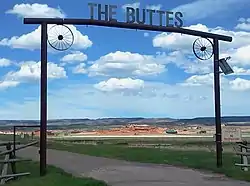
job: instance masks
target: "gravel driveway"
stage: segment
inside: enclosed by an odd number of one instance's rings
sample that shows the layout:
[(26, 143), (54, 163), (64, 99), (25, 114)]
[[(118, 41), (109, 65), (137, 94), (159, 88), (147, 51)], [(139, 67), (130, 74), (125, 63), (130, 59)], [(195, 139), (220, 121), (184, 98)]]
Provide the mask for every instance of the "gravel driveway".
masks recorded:
[[(78, 176), (92, 177), (96, 179), (103, 180), (107, 183), (112, 186), (202, 186), (212, 186), (216, 185), (223, 186), (249, 186), (250, 184), (249, 182), (231, 180), (220, 175), (204, 173), (195, 170), (179, 168), (171, 166), (165, 165), (159, 165), (142, 163), (128, 162), (124, 161), (105, 158), (88, 156), (64, 151), (52, 150), (48, 150), (48, 164), (58, 167), (73, 175)], [(38, 148), (34, 147), (31, 147), (24, 149), (17, 152), (17, 155), (24, 158), (30, 158), (34, 160), (39, 160)]]

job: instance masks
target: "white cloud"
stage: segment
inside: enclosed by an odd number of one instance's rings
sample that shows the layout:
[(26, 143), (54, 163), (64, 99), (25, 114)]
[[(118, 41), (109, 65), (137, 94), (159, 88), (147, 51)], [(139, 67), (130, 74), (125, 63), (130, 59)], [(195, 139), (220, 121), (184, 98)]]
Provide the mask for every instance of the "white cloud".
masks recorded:
[(243, 30), (250, 31), (250, 18), (244, 19), (246, 18), (241, 18), (240, 17), (239, 22), (236, 26), (235, 29)]
[[(176, 64), (179, 68), (184, 69), (185, 73), (198, 74), (205, 74), (213, 72), (213, 56), (211, 59), (202, 61), (195, 58), (194, 54), (185, 54), (185, 52), (181, 51), (175, 51), (167, 54), (165, 61), (170, 62)], [(235, 73), (231, 74), (232, 75), (248, 75), (249, 71), (250, 63), (249, 65), (250, 57), (248, 50), (249, 52), (250, 50), (250, 45), (248, 46), (244, 46), (236, 49), (232, 49), (225, 53), (221, 53), (220, 58), (231, 56), (231, 58), (228, 62), (230, 66), (232, 66)]]
[[(156, 35), (153, 40), (153, 45), (154, 47), (167, 48), (175, 50), (184, 49), (190, 51), (191, 51), (193, 42), (197, 37), (192, 36), (188, 35), (184, 35), (177, 33), (169, 33), (171, 34), (166, 33), (162, 33), (157, 35)], [(201, 31), (208, 32), (209, 30), (206, 26), (201, 24), (196, 24), (198, 25), (192, 25), (188, 27), (184, 27), (193, 30), (197, 30)]]
[(62, 63), (63, 62), (70, 63), (78, 62), (82, 62), (87, 60), (87, 55), (79, 51), (73, 51), (75, 52), (71, 52), (71, 54), (68, 54), (61, 58)]
[(205, 74), (213, 72), (213, 64), (212, 60), (202, 61), (195, 60), (193, 61), (186, 61), (186, 64), (185, 62), (178, 67), (183, 68), (186, 73), (195, 74)]
[[(127, 7), (131, 7), (135, 9), (138, 8), (140, 8), (140, 2), (134, 2), (136, 3), (128, 4), (124, 4), (122, 7), (122, 9), (126, 10)], [(146, 9), (159, 10), (163, 7), (162, 6), (161, 4), (154, 4), (156, 5), (153, 4), (151, 5), (146, 5)]]
[[(185, 87), (194, 87), (198, 86), (202, 87), (206, 86), (213, 87), (214, 83), (214, 77), (213, 73), (208, 73), (210, 74), (200, 75), (194, 75), (188, 78), (183, 83), (178, 84)], [(239, 78), (237, 78), (233, 80), (229, 80), (223, 75), (221, 75), (220, 78), (221, 85), (221, 89), (228, 89), (228, 91), (230, 91), (229, 89), (235, 90), (238, 91), (243, 91), (250, 90), (250, 80)], [(242, 75), (243, 74), (247, 74), (250, 72), (249, 70), (247, 71), (243, 69), (238, 69), (237, 73)]]
[[(92, 118), (109, 117), (167, 117), (182, 118), (187, 117), (210, 116), (214, 116), (214, 98), (213, 87), (205, 85), (197, 86), (192, 86), (170, 85), (157, 82), (152, 82), (144, 81), (143, 88), (136, 89), (117, 89), (114, 91), (101, 91), (97, 89), (91, 84), (77, 84), (71, 83), (66, 86), (62, 84), (61, 88), (50, 87), (48, 97), (49, 100), (48, 105), (49, 112), (48, 115), (48, 119), (65, 118), (83, 118), (88, 117)], [(0, 117), (3, 119), (39, 119), (39, 96), (35, 100), (25, 99), (25, 96), (29, 97), (31, 91), (27, 90), (25, 92), (24, 100), (15, 104), (13, 100), (6, 98), (4, 106), (0, 107)], [(228, 86), (223, 85), (222, 88), (226, 91), (221, 91), (222, 107), (222, 115), (247, 115), (249, 112), (250, 99), (246, 99), (249, 95), (249, 90), (243, 91), (234, 91)], [(15, 91), (17, 90), (11, 89), (7, 91)], [(126, 94), (127, 91), (133, 92)]]
[[(209, 60), (203, 61), (198, 60), (193, 53), (192, 49), (193, 43), (197, 37), (187, 35), (183, 35), (176, 33), (172, 33), (168, 34), (166, 33), (162, 33), (155, 36), (153, 40), (153, 47), (159, 47), (170, 52), (167, 57), (166, 60), (170, 61), (175, 64), (179, 67), (183, 69), (188, 73), (194, 73), (203, 74), (212, 72), (213, 68), (213, 57)], [(240, 68), (244, 66), (247, 67), (249, 66), (250, 56), (250, 44), (249, 46), (250, 40), (250, 32), (240, 31), (229, 31), (219, 27), (217, 28), (209, 28), (201, 24), (192, 25), (188, 27), (188, 29), (204, 31), (205, 32), (211, 32), (217, 34), (227, 35), (233, 38), (233, 42), (220, 42), (220, 58), (231, 56), (231, 60), (227, 62), (230, 63), (229, 64)]]
[(184, 15), (184, 19), (186, 20), (193, 21), (213, 16), (219, 16), (217, 15), (222, 14), (231, 13), (233, 9), (235, 12), (238, 8), (238, 10), (247, 5), (249, 1), (247, 0), (228, 0), (224, 1), (218, 0), (197, 0), (190, 3), (181, 5), (173, 9), (174, 12), (179, 11), (183, 13)]
[[(41, 26), (38, 27), (38, 28), (31, 32), (27, 34), (24, 34), (20, 36), (14, 36), (10, 38), (5, 38), (1, 40), (0, 41), (0, 45), (4, 46), (8, 46), (12, 48), (18, 48), (27, 49), (31, 50), (40, 49), (41, 37)], [(74, 42), (72, 46), (73, 49), (85, 49), (91, 47), (93, 43), (92, 42), (87, 35), (83, 35), (80, 31), (77, 30), (75, 26), (71, 25), (67, 25), (71, 30), (74, 36)], [(49, 32), (50, 28), (55, 25), (48, 25), (48, 34)], [(52, 49), (48, 44), (49, 49), (52, 50)]]
[(235, 80), (229, 82), (229, 85), (230, 83), (232, 89), (240, 91), (250, 90), (250, 80), (248, 80), (240, 78), (236, 78)]
[(84, 63), (80, 63), (80, 64), (73, 68), (73, 73), (78, 74), (86, 74), (87, 72), (86, 68), (85, 70), (86, 64)]
[[(166, 33), (162, 33), (157, 35), (156, 35), (153, 40), (153, 45), (154, 47), (158, 47), (166, 49), (179, 50), (184, 50), (189, 52), (190, 54), (192, 51), (192, 47), (194, 40), (198, 37), (176, 33), (172, 33), (168, 34)], [(184, 28), (201, 31), (208, 32), (230, 36), (233, 38), (233, 42), (220, 42), (220, 46), (221, 51), (226, 51), (232, 48), (238, 48), (244, 46), (249, 45), (250, 41), (250, 32), (238, 31), (237, 32), (233, 31), (229, 31), (219, 27), (215, 28), (208, 28), (207, 26), (200, 24), (196, 24), (198, 25), (192, 25)]]
[(135, 9), (140, 7), (140, 2), (134, 2), (136, 3), (128, 4), (124, 4), (122, 7), (125, 11), (127, 7), (131, 7)]
[(17, 4), (11, 9), (7, 11), (6, 12), (6, 13), (11, 14), (15, 14), (21, 17), (38, 18), (65, 18), (66, 16), (64, 12), (59, 8), (54, 8), (50, 7), (46, 4), (40, 4), (36, 3), (32, 4), (26, 4), (22, 3), (24, 4)]
[(125, 78), (121, 79), (113, 78), (108, 79), (110, 80), (99, 82), (99, 83), (94, 85), (94, 87), (102, 91), (108, 91), (125, 90), (138, 90), (144, 87), (144, 81), (139, 79)]
[(175, 50), (177, 51), (170, 52), (167, 54), (163, 53), (165, 57), (165, 59), (163, 60), (165, 63), (166, 64), (171, 63), (175, 64), (178, 68), (185, 69), (183, 70), (187, 73), (196, 74), (205, 74), (209, 73), (213, 71), (213, 63), (212, 59), (208, 60), (201, 61), (195, 58), (193, 54), (187, 54), (184, 52), (180, 50)]
[(240, 23), (238, 24), (237, 25), (235, 28), (237, 29), (250, 31), (248, 30), (250, 30), (250, 23)]
[[(186, 79), (185, 82), (180, 84), (180, 85), (185, 86), (202, 86), (207, 85), (212, 86), (214, 82), (214, 74), (212, 73), (208, 73), (210, 74), (198, 75), (194, 75)], [(227, 85), (229, 81), (222, 75), (221, 74), (220, 79), (221, 83)]]
[(12, 63), (12, 61), (8, 59), (4, 58), (0, 58), (0, 67), (6, 67), (11, 65)]
[(199, 75), (194, 75), (185, 80), (185, 82), (180, 85), (187, 86), (196, 86), (209, 85), (213, 85), (213, 73), (209, 73), (211, 74)]
[(4, 89), (12, 87), (17, 87), (15, 86), (19, 85), (20, 82), (16, 81), (6, 80), (2, 81), (0, 81), (0, 89)]
[(232, 67), (232, 68), (234, 72), (234, 73), (230, 75), (250, 75), (250, 69), (246, 69), (239, 67), (236, 66)]
[[(20, 70), (16, 71), (12, 71), (6, 74), (5, 79), (6, 80), (11, 81), (15, 81), (19, 82), (36, 80), (40, 79), (41, 69), (41, 63), (39, 62), (32, 61), (29, 61), (22, 63), (20, 67)], [(66, 72), (63, 67), (59, 67), (58, 65), (54, 63), (48, 62), (47, 73), (48, 78), (51, 79), (58, 79), (67, 77)]]
[(250, 49), (250, 45), (245, 45), (247, 46), (243, 46), (235, 49), (232, 49), (227, 52), (223, 55), (223, 57), (226, 56), (230, 56), (232, 57), (230, 61), (228, 62), (231, 64), (233, 64), (243, 66), (249, 66), (250, 58), (250, 52), (249, 54)]
[(146, 9), (156, 10), (160, 10), (162, 7), (162, 5), (160, 4), (156, 4), (158, 5), (148, 5), (147, 4)]
[(98, 76), (96, 75), (105, 76), (115, 76), (119, 77), (130, 76), (139, 76), (156, 75), (161, 73), (165, 71), (165, 65), (161, 64), (164, 62), (165, 56), (159, 55), (155, 56), (147, 55), (143, 55), (136, 53), (127, 52), (115, 51), (117, 52), (107, 54), (107, 55), (100, 57), (98, 60), (94, 61), (92, 66), (88, 69), (90, 74), (88, 75), (93, 76)]
[(249, 22), (250, 24), (250, 18), (239, 18), (239, 20), (237, 21), (242, 22)]

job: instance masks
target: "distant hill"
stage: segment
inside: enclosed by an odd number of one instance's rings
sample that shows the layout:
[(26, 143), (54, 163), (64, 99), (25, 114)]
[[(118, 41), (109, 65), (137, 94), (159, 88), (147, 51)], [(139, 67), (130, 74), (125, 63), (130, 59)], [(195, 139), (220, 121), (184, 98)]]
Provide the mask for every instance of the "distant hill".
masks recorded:
[[(221, 122), (230, 125), (239, 125), (245, 124), (250, 125), (250, 116), (226, 116), (221, 118)], [(215, 121), (214, 117), (196, 117), (198, 118), (188, 119), (181, 119), (177, 121), (184, 123), (185, 124), (197, 124), (210, 125), (214, 125)]]
[[(49, 120), (48, 123), (49, 128), (79, 128), (106, 127), (110, 127), (121, 126), (131, 124), (143, 124), (160, 126), (171, 125), (214, 125), (215, 122), (213, 117), (200, 117), (189, 119), (184, 119), (162, 118), (147, 118), (139, 117), (137, 118), (111, 118), (89, 119), (67, 119)], [(223, 124), (224, 123), (230, 125), (250, 125), (250, 116), (226, 116), (221, 118)], [(39, 125), (41, 121), (35, 120), (0, 120), (0, 128), (10, 128), (14, 125)]]

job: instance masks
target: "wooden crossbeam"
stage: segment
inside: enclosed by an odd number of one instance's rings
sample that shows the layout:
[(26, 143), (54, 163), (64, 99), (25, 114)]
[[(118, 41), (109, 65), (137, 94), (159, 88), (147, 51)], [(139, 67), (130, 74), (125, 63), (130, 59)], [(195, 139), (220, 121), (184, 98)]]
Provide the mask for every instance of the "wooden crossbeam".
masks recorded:
[(250, 164), (241, 164), (235, 163), (235, 166), (248, 167), (250, 167)]
[(238, 146), (248, 149), (250, 149), (250, 146), (245, 145), (241, 144), (238, 144)]
[(16, 146), (16, 150), (20, 150), (24, 148), (38, 144), (38, 141), (35, 141), (30, 143), (17, 147)]
[[(22, 145), (18, 147), (16, 147), (15, 151), (16, 149), (16, 151), (27, 147), (32, 146), (39, 143), (37, 142), (39, 141), (35, 141), (24, 145)], [(0, 156), (3, 155), (5, 155), (13, 152), (14, 151), (13, 147), (12, 149), (0, 152)]]
[(236, 152), (236, 155), (249, 156), (250, 156), (250, 153), (240, 152)]
[(31, 161), (31, 159), (11, 159), (7, 160), (0, 160), (0, 164), (3, 164), (16, 162), (29, 161)]
[(5, 178), (5, 182), (7, 182), (14, 179), (16, 177), (8, 177), (10, 178)]
[[(15, 143), (14, 142), (2, 142), (1, 141), (0, 146), (5, 146), (11, 144), (9, 145), (13, 145)], [(16, 141), (15, 144), (16, 144), (19, 145), (22, 143), (18, 141)]]
[(7, 174), (3, 176), (0, 176), (0, 179), (5, 180), (7, 178), (17, 177), (22, 176), (30, 175), (30, 172), (25, 172), (27, 173), (23, 173), (11, 174)]

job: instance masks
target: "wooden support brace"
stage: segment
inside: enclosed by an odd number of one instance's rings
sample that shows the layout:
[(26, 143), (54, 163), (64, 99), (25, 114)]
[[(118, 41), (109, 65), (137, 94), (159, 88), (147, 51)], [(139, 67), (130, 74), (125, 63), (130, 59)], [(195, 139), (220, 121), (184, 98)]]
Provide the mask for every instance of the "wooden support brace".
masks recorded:
[[(28, 144), (22, 145), (23, 146), (16, 147), (15, 151), (16, 149), (16, 151), (27, 147), (32, 146), (39, 143), (37, 142), (39, 141), (34, 141), (36, 142), (32, 142)], [(0, 156), (3, 155), (10, 153), (12, 153), (14, 151), (13, 147), (12, 149), (1, 152), (0, 151)]]
[[(5, 184), (6, 180), (4, 179), (7, 174), (8, 170), (8, 164), (4, 164), (3, 167), (0, 179), (1, 179), (0, 183), (1, 185)], [(10, 154), (7, 154), (5, 157), (5, 161), (8, 161), (9, 159)]]
[(23, 176), (30, 175), (30, 172), (25, 172), (27, 173), (20, 173), (14, 174), (10, 174), (2, 176), (0, 176), (0, 179), (4, 179), (12, 177), (10, 178), (15, 177)]
[(10, 160), (5, 161), (7, 160), (0, 160), (0, 164), (3, 164), (15, 162), (29, 161), (31, 161), (31, 159), (8, 159)]
[(236, 152), (236, 155), (249, 156), (250, 156), (250, 153), (246, 152)]
[(238, 146), (248, 149), (250, 149), (250, 146), (245, 145), (241, 144), (238, 144)]
[[(0, 142), (0, 146), (5, 146), (11, 144), (9, 145), (13, 145), (15, 143), (13, 142), (2, 142), (1, 144)], [(19, 145), (22, 143), (20, 142), (14, 142), (16, 143), (15, 144)]]
[(24, 148), (38, 144), (38, 141), (36, 141), (29, 143), (18, 147), (17, 146), (15, 150), (19, 150)]
[(250, 167), (250, 164), (241, 164), (235, 163), (235, 166), (248, 167)]
[(7, 182), (14, 179), (14, 177), (8, 177), (10, 178), (5, 178), (5, 182)]

